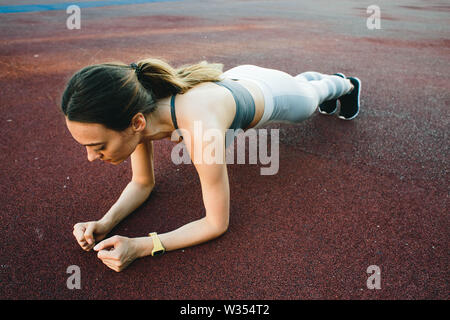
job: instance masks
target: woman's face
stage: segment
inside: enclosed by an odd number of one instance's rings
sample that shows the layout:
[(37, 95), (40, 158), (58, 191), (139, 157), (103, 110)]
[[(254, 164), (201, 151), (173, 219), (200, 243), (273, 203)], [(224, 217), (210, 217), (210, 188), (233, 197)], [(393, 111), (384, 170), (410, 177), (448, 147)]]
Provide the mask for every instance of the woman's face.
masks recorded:
[(75, 140), (86, 147), (88, 160), (91, 161), (98, 159), (109, 162), (113, 164), (119, 164), (128, 158), (140, 142), (139, 132), (131, 129), (131, 127), (121, 132), (108, 129), (103, 125), (95, 123), (86, 123), (71, 121), (66, 117), (66, 122), (68, 129)]

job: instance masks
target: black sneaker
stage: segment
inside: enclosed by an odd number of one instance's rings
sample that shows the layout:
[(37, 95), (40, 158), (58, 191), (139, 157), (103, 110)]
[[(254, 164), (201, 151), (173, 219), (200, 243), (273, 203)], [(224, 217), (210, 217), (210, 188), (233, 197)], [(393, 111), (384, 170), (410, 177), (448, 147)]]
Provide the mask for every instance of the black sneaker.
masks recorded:
[(359, 114), (360, 106), (360, 101), (361, 81), (356, 77), (348, 77), (348, 78), (354, 86), (353, 90), (349, 93), (345, 95), (338, 98), (341, 106), (340, 110), (339, 117), (344, 120), (351, 120), (355, 118)]
[[(338, 99), (332, 99), (334, 100), (330, 100), (326, 101), (319, 105), (318, 110), (319, 112), (323, 114), (330, 115), (334, 114), (337, 110), (338, 106)], [(333, 75), (335, 75), (339, 76), (345, 79), (346, 78), (344, 74), (340, 73), (337, 73)]]

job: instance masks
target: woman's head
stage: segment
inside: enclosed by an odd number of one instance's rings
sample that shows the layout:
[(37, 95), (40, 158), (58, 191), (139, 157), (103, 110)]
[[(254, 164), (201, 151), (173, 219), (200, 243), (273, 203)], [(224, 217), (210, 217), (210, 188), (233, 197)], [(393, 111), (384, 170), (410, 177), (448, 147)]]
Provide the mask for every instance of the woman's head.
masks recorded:
[[(62, 96), (61, 110), (65, 116), (67, 126), (72, 135), (82, 145), (100, 142), (107, 142), (105, 150), (98, 150), (103, 145), (87, 146), (89, 160), (98, 158), (116, 160), (118, 156), (122, 160), (127, 158), (141, 141), (143, 131), (157, 107), (157, 100), (164, 98), (176, 93), (184, 93), (198, 83), (209, 81), (218, 81), (222, 72), (223, 64), (209, 64), (205, 61), (192, 65), (183, 66), (177, 69), (172, 68), (167, 62), (159, 59), (147, 59), (136, 62), (138, 70), (129, 65), (120, 62), (114, 63), (106, 63), (88, 66), (76, 72), (68, 82)], [(157, 119), (153, 119), (149, 125), (158, 125)]]
[(132, 120), (133, 125), (124, 130), (120, 131), (110, 129), (99, 123), (91, 123), (71, 121), (66, 117), (66, 124), (74, 139), (79, 143), (86, 147), (88, 160), (93, 161), (99, 159), (117, 164), (127, 159), (134, 150), (138, 144), (142, 142), (142, 135), (147, 125), (147, 121), (142, 113), (138, 113)]

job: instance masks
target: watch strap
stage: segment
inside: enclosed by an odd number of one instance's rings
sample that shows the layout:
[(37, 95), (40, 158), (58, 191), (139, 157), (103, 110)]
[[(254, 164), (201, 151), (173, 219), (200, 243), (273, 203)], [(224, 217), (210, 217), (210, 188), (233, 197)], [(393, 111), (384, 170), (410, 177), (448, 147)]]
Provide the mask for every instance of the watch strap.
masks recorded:
[(160, 240), (156, 232), (149, 233), (149, 235), (152, 238), (153, 242), (152, 256), (156, 255), (155, 254), (159, 255), (164, 253), (165, 251), (165, 249)]

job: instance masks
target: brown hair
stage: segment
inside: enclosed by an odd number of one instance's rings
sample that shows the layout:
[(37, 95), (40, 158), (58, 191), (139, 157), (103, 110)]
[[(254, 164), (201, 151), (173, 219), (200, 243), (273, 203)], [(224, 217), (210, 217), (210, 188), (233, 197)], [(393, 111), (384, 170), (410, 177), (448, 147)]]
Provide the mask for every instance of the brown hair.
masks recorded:
[(162, 59), (150, 58), (135, 62), (139, 69), (139, 74), (129, 65), (119, 62), (105, 63), (87, 66), (77, 72), (70, 78), (62, 95), (61, 102), (61, 110), (68, 119), (72, 121), (103, 124), (106, 128), (118, 131), (128, 128), (134, 115), (140, 112), (146, 115), (154, 111), (156, 107), (156, 100), (164, 98), (176, 93), (184, 93), (199, 83), (211, 81), (219, 81), (223, 71), (223, 64), (204, 61), (195, 64), (185, 65), (175, 68)]

